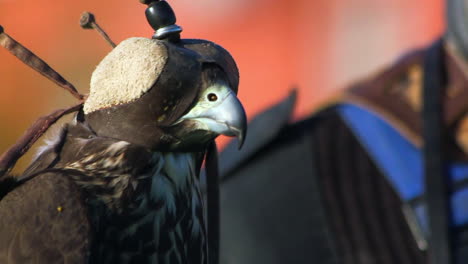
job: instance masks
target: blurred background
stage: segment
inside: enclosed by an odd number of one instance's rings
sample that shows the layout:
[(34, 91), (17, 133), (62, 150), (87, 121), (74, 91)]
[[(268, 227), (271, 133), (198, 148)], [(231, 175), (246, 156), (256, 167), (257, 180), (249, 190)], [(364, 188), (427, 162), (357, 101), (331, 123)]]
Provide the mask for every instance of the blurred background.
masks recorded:
[[(286, 96), (292, 88), (297, 87), (299, 91), (299, 100), (294, 119), (300, 119), (311, 113), (313, 109), (357, 78), (363, 78), (390, 63), (406, 50), (423, 46), (443, 33), (444, 0), (222, 0), (170, 0), (178, 18), (178, 24), (184, 28), (182, 38), (201, 38), (216, 42), (231, 52), (238, 64), (241, 73), (240, 96), (250, 118)], [(116, 43), (133, 36), (151, 37), (153, 32), (144, 15), (145, 6), (134, 0), (97, 1), (93, 0), (68, 1), (62, 0), (23, 1), (15, 0), (0, 0), (0, 23), (7, 33), (45, 60), (83, 93), (87, 93), (91, 73), (100, 60), (110, 51), (110, 47), (95, 32), (82, 30), (78, 23), (82, 11), (94, 12), (99, 23)], [(0, 49), (0, 153), (12, 145), (37, 117), (47, 114), (55, 109), (71, 105), (76, 102), (72, 96), (24, 65), (4, 49)], [(22, 169), (29, 161), (30, 154), (20, 162), (16, 170)], [(221, 139), (223, 145), (227, 139)]]

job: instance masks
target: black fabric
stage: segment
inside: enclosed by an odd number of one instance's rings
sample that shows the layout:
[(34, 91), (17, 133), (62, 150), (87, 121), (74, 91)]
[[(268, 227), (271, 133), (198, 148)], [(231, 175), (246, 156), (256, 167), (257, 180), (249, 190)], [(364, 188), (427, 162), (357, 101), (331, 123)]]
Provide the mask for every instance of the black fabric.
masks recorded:
[(358, 264), (367, 263), (392, 264), (390, 263), (408, 264), (425, 263), (424, 253), (419, 250), (406, 223), (402, 210), (402, 204), (398, 196), (357, 140), (335, 111), (331, 109), (320, 114), (320, 123), (312, 133), (316, 143), (314, 151), (321, 154), (317, 156), (318, 172), (322, 185), (329, 220), (332, 224), (334, 234), (337, 240), (337, 247), (342, 263), (354, 263)]
[(314, 121), (308, 121), (282, 131), (270, 144), (225, 177), (221, 186), (221, 264), (260, 264), (309, 263), (336, 264), (340, 263), (336, 256), (335, 247), (329, 223), (326, 217), (320, 188), (314, 168), (314, 157), (321, 154), (312, 151), (309, 133)]
[(280, 263), (327, 263), (364, 264), (368, 263), (389, 264), (420, 264), (427, 263), (425, 253), (419, 250), (406, 223), (402, 210), (402, 203), (397, 195), (333, 107), (309, 119), (287, 127), (269, 144), (252, 157), (226, 175), (221, 186), (221, 264), (240, 263), (271, 264)]
[(425, 196), (428, 209), (429, 226), (431, 231), (429, 239), (429, 254), (432, 263), (443, 264), (448, 264), (453, 263), (452, 248), (451, 244), (452, 240), (449, 228), (450, 224), (449, 216), (451, 216), (448, 199), (448, 193), (447, 172), (444, 166), (446, 160), (444, 147), (445, 132), (443, 121), (443, 98), (445, 94), (444, 89), (446, 85), (446, 75), (444, 67), (443, 52), (443, 41), (438, 41), (430, 47), (425, 57), (424, 62), (423, 117), (424, 155), (425, 181), (426, 194)]

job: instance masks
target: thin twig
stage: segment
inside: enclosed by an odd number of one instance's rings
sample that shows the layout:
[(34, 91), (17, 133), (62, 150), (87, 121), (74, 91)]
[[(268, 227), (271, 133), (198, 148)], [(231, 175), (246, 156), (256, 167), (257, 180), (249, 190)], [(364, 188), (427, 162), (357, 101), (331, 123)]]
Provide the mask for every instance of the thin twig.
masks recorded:
[(96, 22), (94, 14), (93, 14), (89, 12), (84, 12), (81, 17), (80, 20), (80, 26), (84, 29), (94, 29), (111, 45), (114, 49), (117, 45), (112, 41), (108, 35)]
[(10, 149), (3, 153), (0, 157), (0, 177), (11, 170), (14, 166), (19, 158), (25, 154), (30, 148), (48, 129), (51, 126), (63, 116), (70, 113), (78, 111), (82, 107), (83, 103), (81, 102), (73, 106), (65, 109), (61, 109), (57, 110), (50, 114), (46, 116), (40, 117), (23, 135)]
[(39, 73), (55, 83), (68, 91), (75, 97), (81, 100), (85, 97), (79, 93), (73, 85), (66, 80), (58, 73), (53, 69), (44, 61), (21, 44), (15, 40), (3, 31), (3, 27), (0, 26), (0, 46), (2, 46), (19, 59)]

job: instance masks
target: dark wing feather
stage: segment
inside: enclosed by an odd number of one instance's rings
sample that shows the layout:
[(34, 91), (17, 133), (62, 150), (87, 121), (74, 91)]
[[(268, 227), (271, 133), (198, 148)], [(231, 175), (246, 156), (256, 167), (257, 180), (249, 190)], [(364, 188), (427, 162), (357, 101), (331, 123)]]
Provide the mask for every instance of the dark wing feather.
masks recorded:
[(19, 184), (16, 178), (12, 176), (8, 175), (4, 175), (0, 176), (0, 202), (5, 195), (6, 195), (18, 185), (20, 185)]
[(0, 264), (20, 264), (27, 263), (34, 264), (63, 263), (67, 264), (76, 263), (87, 263), (90, 240), (90, 227), (85, 204), (77, 187), (62, 170), (52, 172), (44, 172), (23, 183), (12, 190), (0, 201)]

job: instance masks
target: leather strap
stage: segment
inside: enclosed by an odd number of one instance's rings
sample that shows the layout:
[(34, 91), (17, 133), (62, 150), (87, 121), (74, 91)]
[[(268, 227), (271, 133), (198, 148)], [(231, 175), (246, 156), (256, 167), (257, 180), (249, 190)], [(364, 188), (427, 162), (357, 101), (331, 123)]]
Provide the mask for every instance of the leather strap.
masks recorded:
[(448, 180), (445, 164), (446, 157), (444, 145), (445, 133), (443, 117), (443, 101), (445, 93), (444, 90), (447, 83), (443, 57), (443, 46), (442, 41), (438, 41), (430, 47), (424, 58), (424, 73), (423, 106), (422, 116), (423, 118), (424, 159), (426, 198), (428, 209), (429, 225), (431, 232), (429, 239), (429, 254), (430, 262), (436, 264), (448, 264), (453, 263), (453, 258), (451, 250), (450, 223), (450, 209), (448, 201), (448, 185), (446, 181)]
[(206, 168), (207, 184), (207, 216), (208, 238), (208, 243), (209, 255), (208, 253), (209, 264), (218, 264), (219, 262), (220, 227), (220, 199), (219, 182), (218, 157), (216, 144), (214, 140), (209, 144), (207, 152), (205, 164)]

